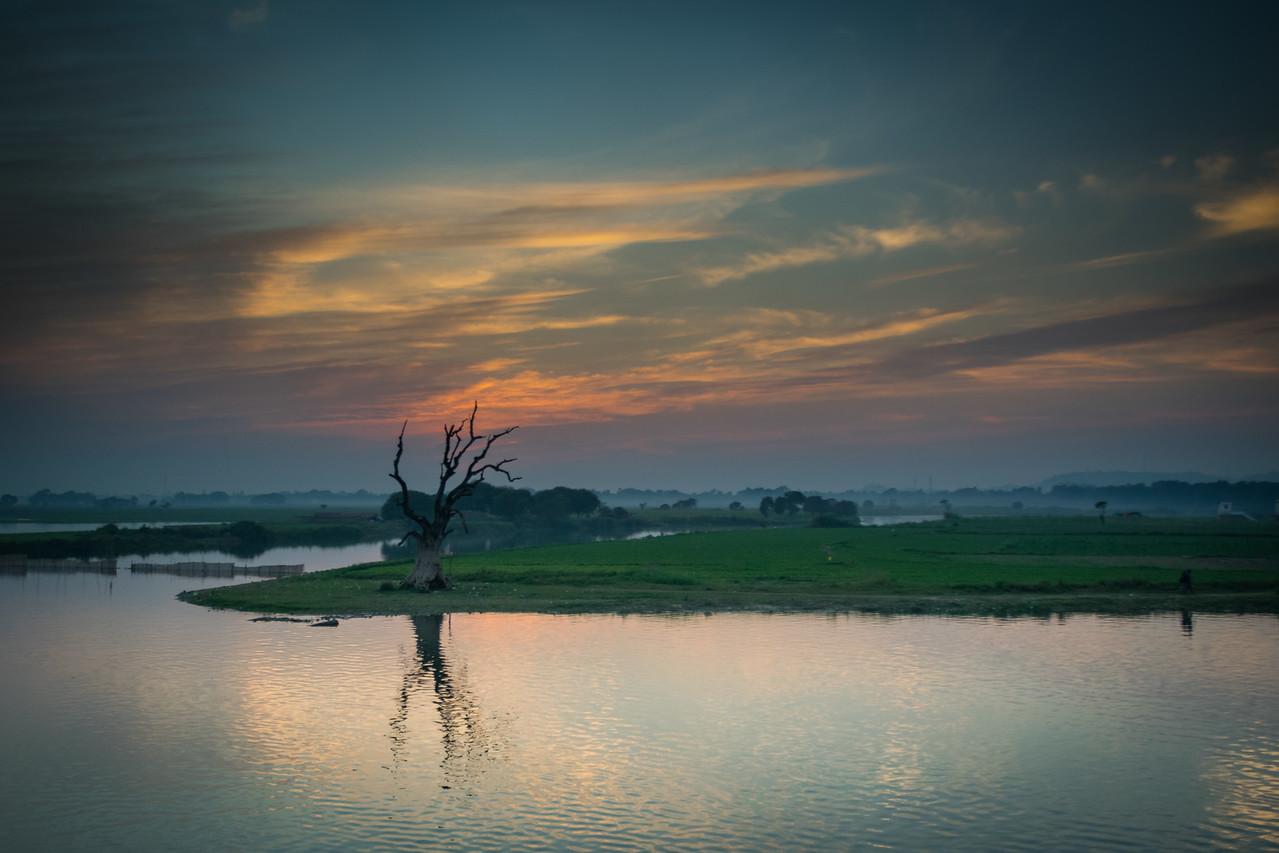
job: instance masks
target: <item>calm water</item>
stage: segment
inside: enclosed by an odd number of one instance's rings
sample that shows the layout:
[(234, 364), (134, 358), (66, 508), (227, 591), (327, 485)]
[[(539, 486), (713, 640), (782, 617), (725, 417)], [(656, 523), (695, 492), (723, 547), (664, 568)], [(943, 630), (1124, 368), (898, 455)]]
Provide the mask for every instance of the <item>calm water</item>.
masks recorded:
[(879, 526), (939, 521), (944, 517), (938, 513), (934, 515), (865, 515), (860, 517), (861, 524), (868, 526)]
[(330, 630), (289, 623), (250, 623), (244, 615), (210, 612), (172, 601), (173, 593), (200, 580), (119, 574), (0, 576), (0, 849), (512, 849), (849, 848), (867, 846), (925, 849), (1255, 848), (1279, 844), (1279, 619), (1269, 617), (1019, 620), (743, 615), (673, 618), (490, 615), (349, 620)]
[(239, 557), (222, 551), (205, 551), (121, 556), (116, 563), (123, 571), (134, 562), (159, 563), (194, 562), (230, 562), (239, 566), (293, 565), (302, 564), (307, 572), (320, 571), (363, 563), (385, 560), (382, 543), (373, 542), (342, 546), (303, 546), (272, 548), (255, 557)]

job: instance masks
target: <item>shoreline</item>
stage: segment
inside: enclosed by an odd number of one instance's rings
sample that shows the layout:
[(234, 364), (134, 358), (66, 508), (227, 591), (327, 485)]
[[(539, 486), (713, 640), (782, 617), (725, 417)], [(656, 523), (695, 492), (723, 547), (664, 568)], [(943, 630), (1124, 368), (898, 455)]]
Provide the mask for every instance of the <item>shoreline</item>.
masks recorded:
[[(891, 527), (793, 528), (686, 534), (646, 539), (514, 549), (455, 557), (445, 569), (453, 588), (426, 594), (398, 588), (410, 569), (407, 562), (380, 562), (266, 581), (183, 592), (181, 600), (197, 605), (259, 613), (431, 614), (457, 612), (625, 613), (768, 612), (847, 612), (968, 615), (1038, 615), (1054, 613), (1279, 612), (1279, 530), (1259, 526), (1245, 531), (1171, 521), (1100, 527), (1077, 521), (979, 520)], [(1193, 569), (1193, 592), (1179, 592), (1181, 573)]]
[(995, 617), (1045, 617), (1059, 614), (1133, 616), (1188, 612), (1196, 614), (1279, 614), (1279, 597), (1272, 593), (1116, 593), (1094, 592), (1042, 595), (1019, 593), (958, 595), (890, 595), (830, 596), (758, 594), (733, 597), (691, 595), (677, 599), (659, 600), (641, 596), (627, 597), (624, 590), (610, 590), (611, 596), (588, 590), (540, 600), (533, 604), (516, 596), (477, 595), (463, 591), (372, 593), (389, 598), (385, 605), (356, 609), (318, 609), (311, 605), (293, 606), (286, 600), (254, 600), (223, 592), (248, 584), (179, 593), (177, 599), (196, 606), (251, 614), (351, 618), (469, 613), (533, 613), (551, 615), (705, 615), (730, 613), (825, 614), (859, 613), (892, 616), (917, 615)]

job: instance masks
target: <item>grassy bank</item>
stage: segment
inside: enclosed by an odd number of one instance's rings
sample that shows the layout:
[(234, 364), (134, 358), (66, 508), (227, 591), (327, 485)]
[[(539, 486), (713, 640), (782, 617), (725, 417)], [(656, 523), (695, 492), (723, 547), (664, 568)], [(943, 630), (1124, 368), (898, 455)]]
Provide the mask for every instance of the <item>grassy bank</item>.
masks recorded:
[[(186, 593), (183, 599), (201, 605), (258, 612), (368, 614), (468, 611), (645, 612), (754, 609), (961, 613), (1134, 612), (1184, 609), (1279, 612), (1279, 525), (1143, 519), (1099, 524), (1096, 519), (966, 519), (955, 522), (848, 529), (769, 529), (681, 535), (641, 540), (532, 548), (457, 557), (446, 568), (455, 588), (430, 595), (389, 588), (407, 573), (407, 563), (378, 564)], [(1178, 579), (1184, 569), (1192, 569), (1195, 591), (1189, 595), (1178, 593)]]
[(287, 519), (265, 524), (249, 521), (225, 523), (128, 528), (107, 524), (93, 531), (25, 533), (0, 535), (0, 554), (18, 554), (34, 558), (101, 558), (130, 554), (185, 553), (204, 551), (221, 551), (244, 557), (254, 556), (270, 548), (305, 545), (339, 546), (386, 539), (398, 533), (398, 527), (382, 522), (356, 519), (335, 522)]
[(378, 507), (362, 506), (303, 507), (247, 506), (231, 506), (185, 507), (41, 507), (17, 506), (0, 509), (0, 522), (82, 523), (138, 523), (219, 522), (228, 523), (247, 520), (259, 523), (284, 525), (314, 523), (317, 516), (321, 518), (339, 516), (345, 519), (363, 519), (377, 514)]

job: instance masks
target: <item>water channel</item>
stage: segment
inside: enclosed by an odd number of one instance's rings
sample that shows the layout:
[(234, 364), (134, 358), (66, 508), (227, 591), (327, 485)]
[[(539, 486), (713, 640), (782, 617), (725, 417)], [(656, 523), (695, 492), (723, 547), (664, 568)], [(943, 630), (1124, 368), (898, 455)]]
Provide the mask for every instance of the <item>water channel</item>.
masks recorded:
[(223, 581), (121, 573), (115, 576), (71, 573), (0, 576), (0, 756), (0, 849), (132, 850), (286, 849), (843, 849), (866, 846), (906, 849), (1248, 849), (1279, 843), (1279, 620), (1272, 616), (1060, 617), (1024, 619), (735, 614), (664, 617), (485, 614), (343, 620), (338, 628), (248, 621), (247, 614), (209, 611), (174, 601), (176, 591)]

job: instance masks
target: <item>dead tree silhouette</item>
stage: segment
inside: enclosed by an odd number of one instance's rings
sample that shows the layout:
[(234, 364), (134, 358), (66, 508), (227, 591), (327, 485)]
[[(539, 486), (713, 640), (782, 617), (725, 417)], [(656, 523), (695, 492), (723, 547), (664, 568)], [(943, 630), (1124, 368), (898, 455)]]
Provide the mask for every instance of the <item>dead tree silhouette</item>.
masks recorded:
[(501, 473), (510, 482), (519, 480), (504, 467), (518, 460), (509, 458), (494, 462), (487, 461), (489, 451), (497, 441), (519, 428), (512, 426), (487, 435), (476, 434), (475, 419), (478, 409), (477, 401), (469, 416), (456, 424), (445, 424), (444, 443), (436, 491), (428, 515), (421, 514), (426, 509), (413, 507), (408, 486), (400, 471), (407, 420), (399, 435), (391, 476), (401, 488), (400, 503), (403, 514), (415, 524), (418, 529), (409, 531), (401, 541), (417, 540), (417, 554), (414, 567), (402, 585), (422, 591), (445, 589), (450, 584), (442, 572), (441, 560), (443, 541), (453, 530), (452, 523), (455, 518), (467, 529), (466, 519), (458, 506), (489, 473)]

